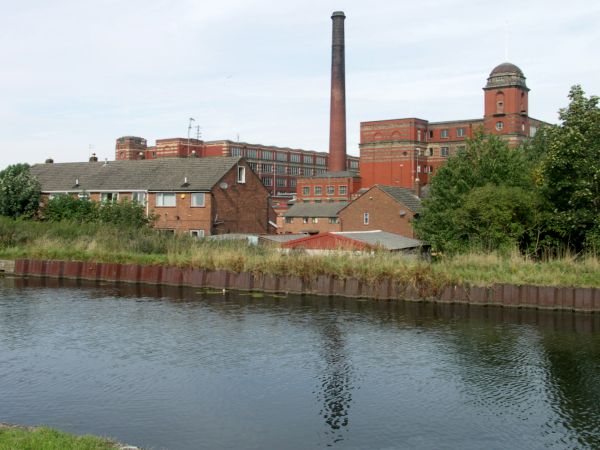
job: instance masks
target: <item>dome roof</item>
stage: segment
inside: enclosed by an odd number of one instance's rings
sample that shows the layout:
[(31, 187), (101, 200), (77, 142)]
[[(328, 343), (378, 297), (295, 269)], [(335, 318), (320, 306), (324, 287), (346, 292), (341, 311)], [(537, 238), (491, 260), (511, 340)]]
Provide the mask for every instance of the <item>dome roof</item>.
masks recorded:
[(504, 62), (493, 69), (488, 78), (487, 83), (484, 89), (496, 89), (504, 87), (519, 87), (523, 89), (529, 90), (526, 85), (526, 79), (520, 68), (513, 64), (508, 62)]
[(508, 74), (506, 73), (517, 75), (521, 77), (524, 77), (522, 70), (517, 66), (509, 62), (505, 62), (495, 67), (491, 72), (490, 76), (501, 74)]

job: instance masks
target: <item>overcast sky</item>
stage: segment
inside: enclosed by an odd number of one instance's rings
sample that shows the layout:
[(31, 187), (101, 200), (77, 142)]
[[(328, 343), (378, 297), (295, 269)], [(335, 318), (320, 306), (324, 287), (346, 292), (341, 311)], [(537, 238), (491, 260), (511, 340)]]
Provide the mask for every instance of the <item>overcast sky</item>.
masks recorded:
[(142, 136), (152, 145), (157, 138), (187, 137), (188, 117), (194, 117), (206, 140), (227, 139), (323, 151), (327, 151), (330, 77), (331, 12), (342, 9), (346, 14), (346, 68), (348, 152), (358, 154), (359, 122), (412, 116), (434, 121), (477, 118), (483, 115), (483, 87), (492, 68), (505, 60), (505, 42), (508, 35), (508, 59), (524, 71), (530, 90), (530, 114), (536, 118), (556, 123), (558, 108), (566, 106), (568, 90), (574, 84), (581, 84), (587, 94), (600, 95), (600, 0), (511, 0), (499, 1), (432, 0), (410, 1), (320, 0), (222, 0), (216, 1), (188, 0), (0, 0), (0, 168), (16, 162), (40, 163), (50, 156), (58, 162), (87, 160), (91, 148), (102, 158), (114, 159), (115, 138), (125, 135)]

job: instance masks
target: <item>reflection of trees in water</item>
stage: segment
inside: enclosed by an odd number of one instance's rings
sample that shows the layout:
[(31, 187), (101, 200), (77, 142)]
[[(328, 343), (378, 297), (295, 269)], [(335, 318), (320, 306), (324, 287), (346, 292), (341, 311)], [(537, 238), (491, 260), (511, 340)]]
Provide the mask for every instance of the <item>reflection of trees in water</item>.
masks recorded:
[[(579, 445), (586, 448), (600, 448), (600, 337), (597, 329), (595, 334), (574, 334), (558, 333), (546, 335), (542, 340), (543, 347), (548, 363), (550, 390), (553, 397), (553, 407), (560, 417), (563, 424), (568, 430), (576, 434)], [(549, 429), (554, 424), (548, 424)]]
[(323, 343), (321, 352), (325, 363), (324, 371), (319, 377), (320, 386), (317, 395), (318, 401), (323, 403), (320, 413), (328, 427), (327, 434), (332, 435), (332, 441), (329, 446), (343, 439), (343, 429), (349, 425), (349, 410), (352, 399), (352, 367), (346, 352), (343, 338), (335, 319), (329, 320), (322, 328)]

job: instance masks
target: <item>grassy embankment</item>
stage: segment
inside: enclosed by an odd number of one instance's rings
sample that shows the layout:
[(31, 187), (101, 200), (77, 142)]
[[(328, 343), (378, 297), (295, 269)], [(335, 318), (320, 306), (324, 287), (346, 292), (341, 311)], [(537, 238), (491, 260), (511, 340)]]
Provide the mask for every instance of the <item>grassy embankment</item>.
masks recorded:
[(385, 252), (377, 252), (372, 255), (350, 256), (346, 254), (311, 256), (301, 253), (283, 254), (272, 248), (249, 246), (236, 242), (197, 241), (187, 236), (167, 236), (150, 229), (119, 229), (104, 225), (60, 223), (17, 222), (0, 217), (0, 259), (26, 258), (68, 260), (91, 260), (103, 262), (154, 264), (211, 269), (223, 269), (238, 272), (246, 271), (278, 275), (296, 275), (307, 277), (325, 274), (341, 277), (355, 277), (372, 283), (387, 276), (403, 283), (418, 284), (434, 288), (447, 284), (466, 283), (483, 286), (495, 283), (530, 284), (560, 286), (600, 287), (600, 260), (595, 257), (580, 258), (566, 257), (540, 262), (536, 262), (516, 254), (505, 256), (490, 254), (469, 254), (450, 257), (431, 263), (413, 260)]
[(0, 450), (87, 450), (114, 450), (122, 447), (118, 444), (106, 439), (93, 436), (77, 436), (62, 432), (46, 427), (33, 428), (27, 427), (8, 427), (0, 426)]

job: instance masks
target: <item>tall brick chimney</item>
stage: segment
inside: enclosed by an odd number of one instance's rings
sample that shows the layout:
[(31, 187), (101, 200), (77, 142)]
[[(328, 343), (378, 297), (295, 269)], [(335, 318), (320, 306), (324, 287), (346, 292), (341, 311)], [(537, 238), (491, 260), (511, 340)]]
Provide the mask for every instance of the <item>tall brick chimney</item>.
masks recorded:
[(345, 97), (345, 60), (344, 27), (345, 14), (341, 11), (337, 11), (332, 13), (332, 61), (331, 84), (330, 123), (329, 155), (328, 166), (328, 170), (332, 172), (346, 171), (346, 120)]

